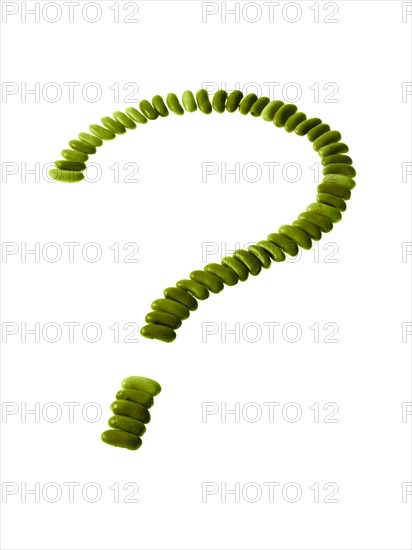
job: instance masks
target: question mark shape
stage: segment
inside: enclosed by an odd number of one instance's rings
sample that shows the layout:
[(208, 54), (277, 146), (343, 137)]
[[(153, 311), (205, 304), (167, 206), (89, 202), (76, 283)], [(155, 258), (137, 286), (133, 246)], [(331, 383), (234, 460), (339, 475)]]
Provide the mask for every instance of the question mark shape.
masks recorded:
[[(117, 111), (110, 117), (101, 118), (102, 126), (94, 124), (89, 126), (90, 133), (79, 133), (79, 139), (69, 141), (70, 148), (62, 151), (63, 159), (55, 162), (56, 167), (48, 172), (54, 180), (70, 183), (78, 182), (84, 179), (85, 161), (106, 141), (135, 128), (137, 124), (144, 124), (159, 117), (167, 117), (170, 111), (179, 116), (199, 110), (205, 114), (239, 111), (243, 115), (249, 114), (300, 136), (306, 136), (320, 156), (323, 167), (323, 178), (317, 189), (316, 202), (312, 203), (289, 225), (280, 226), (277, 233), (270, 233), (266, 239), (249, 246), (247, 250), (239, 249), (230, 256), (224, 257), (220, 263), (208, 263), (203, 270), (197, 270), (164, 291), (164, 297), (156, 300), (151, 305), (152, 311), (146, 315), (146, 325), (139, 331), (144, 337), (170, 343), (176, 339), (176, 331), (198, 306), (198, 301), (208, 298), (211, 292), (217, 294), (226, 286), (233, 286), (248, 279), (249, 275), (255, 276), (275, 262), (285, 261), (287, 255), (294, 257), (299, 253), (299, 247), (306, 250), (311, 249), (314, 241), (319, 241), (323, 234), (331, 231), (335, 223), (339, 222), (356, 183), (353, 179), (356, 175), (351, 158), (345, 154), (350, 150), (341, 140), (341, 134), (317, 118), (307, 118), (296, 106), (251, 93), (245, 96), (238, 89), (229, 94), (223, 88), (215, 93), (211, 103), (207, 90), (199, 89), (195, 96), (187, 89), (182, 95), (182, 106), (176, 94), (170, 92), (166, 98), (166, 104), (160, 95), (153, 96), (151, 103), (143, 99), (139, 104), (140, 111), (128, 106), (125, 113)], [(143, 424), (151, 419), (148, 413), (148, 403), (153, 404), (153, 396), (160, 392), (160, 385), (151, 379), (140, 377), (129, 377), (124, 380), (120, 396), (111, 406), (116, 416), (108, 422), (113, 429), (105, 432), (102, 437), (106, 443), (135, 450), (142, 444), (139, 436), (144, 433), (145, 428), (130, 423), (128, 418)], [(140, 396), (132, 392), (143, 392)]]

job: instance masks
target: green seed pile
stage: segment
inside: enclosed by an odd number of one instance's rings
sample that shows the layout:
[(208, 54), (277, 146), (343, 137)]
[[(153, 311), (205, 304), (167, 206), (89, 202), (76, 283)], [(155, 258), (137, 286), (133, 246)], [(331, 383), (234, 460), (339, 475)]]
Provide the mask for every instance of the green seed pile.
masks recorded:
[(122, 385), (122, 389), (117, 392), (116, 399), (111, 406), (114, 415), (109, 419), (108, 423), (111, 429), (104, 432), (101, 437), (104, 442), (111, 445), (126, 448), (130, 450), (137, 450), (142, 444), (141, 438), (146, 430), (146, 424), (149, 423), (151, 418), (149, 410), (154, 404), (154, 397), (160, 393), (162, 387), (155, 381), (148, 378), (137, 376), (130, 376), (123, 380)]

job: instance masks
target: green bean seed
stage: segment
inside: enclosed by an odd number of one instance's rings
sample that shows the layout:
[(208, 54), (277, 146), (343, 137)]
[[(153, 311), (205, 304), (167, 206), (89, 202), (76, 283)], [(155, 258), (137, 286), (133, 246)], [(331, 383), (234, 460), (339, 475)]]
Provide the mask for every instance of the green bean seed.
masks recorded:
[(61, 155), (66, 159), (69, 161), (79, 162), (84, 163), (88, 160), (88, 155), (85, 153), (71, 149), (65, 149), (61, 151)]
[(333, 227), (331, 220), (323, 215), (321, 215), (312, 211), (308, 211), (300, 214), (297, 219), (307, 221), (318, 227), (323, 233), (327, 233), (331, 231)]
[(239, 110), (242, 115), (247, 115), (255, 102), (256, 102), (258, 98), (256, 94), (252, 93), (247, 95), (242, 99), (242, 100), (239, 106)]
[(186, 90), (182, 95), (182, 101), (184, 109), (189, 112), (193, 112), (197, 111), (197, 104), (192, 92), (190, 90)]
[(284, 102), (279, 100), (275, 100), (268, 103), (263, 110), (261, 114), (261, 117), (263, 120), (273, 122), (274, 117), (275, 115), (284, 104)]
[(291, 239), (297, 243), (301, 248), (309, 250), (312, 246), (312, 241), (309, 235), (304, 231), (295, 226), (291, 225), (282, 225), (279, 229), (279, 233)]
[(190, 312), (188, 308), (182, 304), (172, 300), (165, 298), (161, 298), (163, 299), (158, 299), (151, 303), (151, 307), (153, 310), (157, 310), (173, 314), (183, 320), (189, 318)]
[(220, 114), (225, 112), (226, 107), (226, 103), (228, 96), (226, 90), (219, 90), (214, 94), (212, 102), (212, 106), (215, 111)]
[(341, 211), (342, 212), (346, 211), (346, 204), (344, 200), (334, 195), (329, 194), (325, 193), (318, 193), (316, 197), (317, 201), (318, 202), (331, 206)]
[(95, 154), (96, 152), (96, 147), (93, 146), (85, 143), (85, 142), (78, 140), (71, 140), (70, 142), (69, 140), (69, 145), (72, 149), (88, 154)]
[(289, 117), (296, 113), (298, 107), (294, 104), (285, 104), (278, 110), (274, 117), (273, 122), (275, 126), (280, 128), (284, 126)]
[(139, 107), (142, 113), (147, 119), (151, 120), (155, 120), (159, 117), (159, 113), (154, 109), (151, 103), (147, 100), (141, 100), (139, 103)]
[(353, 163), (352, 159), (349, 156), (341, 154), (333, 154), (335, 155), (330, 155), (323, 158), (322, 159), (322, 165), (327, 166), (325, 165), (334, 164), (347, 164), (352, 165)]
[(163, 99), (160, 95), (155, 95), (152, 99), (152, 104), (154, 108), (159, 114), (162, 117), (166, 117), (170, 114)]
[(208, 290), (214, 293), (218, 293), (222, 291), (224, 287), (222, 280), (218, 277), (210, 273), (200, 270), (196, 270), (190, 273), (190, 278), (195, 281), (207, 287)]
[(209, 296), (209, 290), (203, 285), (195, 281), (187, 279), (184, 279), (177, 282), (176, 286), (192, 294), (196, 299), (201, 300), (207, 299)]
[(249, 252), (242, 249), (238, 249), (233, 253), (233, 257), (238, 260), (246, 266), (251, 275), (255, 276), (259, 274), (261, 270), (261, 265), (259, 261), (255, 255)]
[(97, 137), (102, 140), (111, 140), (115, 138), (116, 137), (115, 133), (110, 130), (99, 125), (94, 124), (89, 126), (89, 129), (91, 133)]
[(195, 298), (182, 289), (174, 287), (169, 287), (164, 290), (164, 296), (169, 299), (174, 300), (178, 302), (187, 307), (190, 311), (194, 311), (198, 308), (198, 304)]
[(165, 342), (169, 343), (173, 342), (176, 338), (176, 334), (173, 329), (167, 326), (160, 325), (156, 324), (148, 324), (143, 326), (140, 331), (141, 335), (147, 338), (152, 339), (156, 339)]
[(69, 170), (64, 170), (56, 168), (49, 170), (49, 174), (51, 178), (55, 179), (55, 180), (67, 183), (75, 183), (83, 180), (84, 176), (81, 172), (77, 171)]
[(100, 120), (105, 128), (115, 133), (120, 135), (126, 133), (126, 127), (121, 124), (115, 120), (110, 117), (104, 117)]
[(286, 121), (284, 125), (285, 130), (290, 133), (296, 130), (297, 126), (306, 120), (306, 116), (304, 113), (300, 112), (296, 112), (296, 113), (289, 117)]
[(314, 140), (313, 144), (313, 148), (316, 152), (317, 151), (321, 148), (331, 144), (339, 142), (341, 140), (341, 136), (340, 132), (336, 131), (327, 131)]
[(302, 121), (295, 129), (295, 133), (300, 136), (302, 136), (307, 135), (309, 131), (310, 131), (321, 123), (321, 119), (317, 118), (312, 118)]
[(201, 89), (197, 91), (196, 96), (196, 101), (199, 108), (203, 113), (208, 114), (212, 113), (212, 105), (209, 99), (209, 97), (208, 93), (205, 89)]
[(262, 96), (253, 104), (250, 110), (250, 114), (255, 117), (257, 117), (261, 116), (261, 114), (264, 108), (269, 104), (270, 100), (268, 97)]
[(113, 446), (119, 447), (126, 448), (130, 450), (136, 450), (142, 445), (142, 440), (137, 436), (133, 434), (124, 431), (111, 429), (103, 432), (101, 437), (103, 442)]
[(135, 108), (133, 107), (126, 107), (126, 112), (129, 118), (130, 118), (134, 121), (140, 124), (146, 124), (148, 120), (142, 113)]
[(339, 143), (334, 143), (321, 148), (317, 151), (318, 153), (321, 157), (325, 157), (330, 155), (343, 153), (347, 153), (349, 150), (348, 146), (345, 143), (341, 142), (337, 142)]
[(243, 94), (240, 90), (235, 90), (229, 94), (226, 104), (226, 111), (230, 113), (231, 113), (235, 112), (238, 108), (243, 98)]
[(318, 241), (322, 238), (322, 233), (318, 226), (315, 225), (307, 221), (301, 219), (293, 221), (293, 225), (295, 226), (307, 233), (311, 238), (313, 240)]
[(356, 176), (356, 171), (354, 167), (350, 165), (342, 163), (338, 163), (340, 164), (330, 164), (326, 165), (323, 169), (323, 173), (324, 175), (333, 174), (340, 174), (352, 178)]
[(131, 433), (137, 436), (142, 436), (146, 431), (146, 426), (141, 422), (130, 417), (118, 415), (114, 415), (109, 419), (108, 424), (112, 429), (118, 429), (126, 432)]
[(329, 174), (324, 176), (322, 182), (323, 183), (331, 183), (338, 184), (347, 188), (351, 190), (356, 186), (356, 182), (350, 177), (342, 174), (338, 174), (332, 173), (334, 174)]
[(211, 263), (206, 265), (204, 269), (205, 271), (214, 275), (221, 279), (226, 286), (233, 286), (237, 284), (239, 279), (235, 272), (231, 269), (220, 264), (215, 263)]
[(111, 405), (112, 410), (116, 415), (127, 416), (139, 421), (145, 424), (149, 423), (151, 418), (149, 412), (147, 408), (137, 403), (132, 402), (127, 400), (115, 400)]
[(273, 261), (278, 262), (285, 261), (286, 257), (282, 249), (276, 245), (272, 242), (267, 240), (262, 240), (264, 241), (259, 241), (257, 244), (267, 252)]
[(317, 202), (311, 204), (307, 207), (307, 211), (316, 213), (329, 218), (332, 223), (337, 223), (342, 219), (342, 215), (340, 211), (333, 207), (322, 203)]
[(173, 314), (161, 311), (151, 311), (146, 315), (145, 319), (146, 323), (150, 323), (159, 325), (163, 325), (169, 327), (173, 329), (177, 329), (183, 324), (180, 318)]
[(351, 196), (351, 192), (349, 188), (338, 183), (325, 182), (318, 185), (317, 190), (320, 193), (328, 193), (337, 197), (341, 198), (345, 200), (349, 200)]
[(277, 233), (273, 233), (267, 236), (267, 240), (273, 243), (283, 250), (287, 254), (293, 257), (297, 255), (299, 251), (297, 244), (292, 240), (285, 236)]
[(245, 264), (241, 262), (235, 258), (231, 256), (227, 256), (222, 259), (222, 265), (233, 270), (240, 281), (245, 282), (248, 278), (249, 272)]
[(86, 169), (86, 165), (84, 163), (80, 162), (64, 160), (56, 160), (55, 163), (56, 167), (62, 170), (82, 171)]
[(264, 248), (256, 244), (257, 245), (251, 245), (248, 247), (248, 251), (256, 257), (262, 266), (263, 268), (268, 269), (271, 265), (271, 258)]
[(330, 131), (330, 126), (327, 124), (322, 123), (318, 125), (313, 128), (307, 133), (307, 137), (311, 142), (315, 142), (317, 139)]
[(117, 111), (113, 113), (113, 116), (116, 122), (117, 122), (125, 128), (130, 129), (135, 129), (136, 125), (134, 121), (128, 116), (122, 112), (121, 111)]
[(86, 143), (95, 147), (99, 147), (103, 145), (103, 140), (87, 133), (79, 133), (78, 136), (80, 140)]
[(184, 114), (184, 110), (182, 107), (176, 94), (172, 93), (168, 93), (166, 97), (166, 103), (168, 108), (175, 114), (180, 116)]
[(117, 400), (126, 400), (134, 402), (142, 405), (147, 408), (151, 408), (154, 403), (153, 395), (150, 393), (142, 390), (130, 389), (122, 389), (117, 392), (116, 397)]
[(133, 389), (145, 391), (149, 393), (154, 397), (161, 392), (161, 387), (159, 383), (152, 379), (146, 377), (138, 376), (129, 376), (122, 381), (122, 387), (126, 389)]

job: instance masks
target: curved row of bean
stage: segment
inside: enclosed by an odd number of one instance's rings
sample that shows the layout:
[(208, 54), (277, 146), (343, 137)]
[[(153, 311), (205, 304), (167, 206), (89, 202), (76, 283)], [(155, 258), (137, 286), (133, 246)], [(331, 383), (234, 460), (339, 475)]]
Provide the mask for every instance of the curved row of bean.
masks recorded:
[(269, 268), (272, 262), (284, 262), (286, 255), (297, 256), (299, 248), (310, 249), (314, 241), (320, 240), (322, 235), (331, 231), (334, 223), (340, 221), (355, 184), (354, 178), (356, 174), (351, 158), (347, 156), (348, 146), (341, 141), (341, 134), (317, 118), (308, 118), (293, 104), (286, 104), (279, 100), (272, 101), (267, 97), (259, 97), (252, 93), (245, 96), (238, 90), (229, 94), (224, 90), (218, 90), (210, 100), (208, 92), (202, 88), (194, 95), (189, 89), (182, 94), (181, 100), (173, 93), (168, 94), (165, 102), (160, 95), (153, 96), (152, 102), (143, 99), (139, 104), (140, 111), (132, 107), (126, 108), (126, 114), (117, 110), (111, 117), (101, 118), (102, 126), (94, 124), (89, 126), (91, 134), (79, 133), (79, 139), (68, 142), (71, 148), (62, 151), (63, 160), (56, 161), (56, 168), (49, 172), (54, 179), (65, 182), (82, 181), (88, 155), (95, 153), (105, 140), (110, 140), (127, 131), (136, 128), (136, 124), (145, 124), (150, 120), (168, 116), (170, 111), (178, 116), (199, 110), (205, 114), (239, 111), (243, 115), (251, 115), (272, 123), (277, 127), (301, 136), (306, 136), (322, 159), (324, 180), (318, 185), (316, 200), (289, 225), (280, 226), (277, 233), (272, 233), (265, 239), (245, 250), (236, 250), (232, 256), (226, 256), (220, 264), (212, 263), (199, 270), (193, 271), (188, 278), (178, 281), (174, 287), (168, 287), (164, 292), (164, 298), (158, 299), (151, 304), (152, 310), (145, 318), (147, 324), (140, 329), (143, 336), (171, 343), (176, 337), (175, 331), (198, 305), (198, 300), (204, 300), (212, 293), (220, 293), (225, 285), (232, 286), (247, 279), (249, 274), (256, 276), (264, 268)]

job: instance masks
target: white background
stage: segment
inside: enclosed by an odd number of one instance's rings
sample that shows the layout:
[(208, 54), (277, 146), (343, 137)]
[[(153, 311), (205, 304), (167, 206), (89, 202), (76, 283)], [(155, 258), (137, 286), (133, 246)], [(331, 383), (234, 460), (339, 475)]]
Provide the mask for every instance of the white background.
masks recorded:
[[(403, 82), (410, 82), (411, 15), (402, 22), (404, 3), (395, 1), (319, 3), (319, 22), (314, 22), (316, 2), (282, 3), (270, 9), (266, 2), (241, 4), (239, 20), (223, 11), (235, 5), (193, 1), (113, 2), (99, 1), (100, 20), (88, 23), (77, 5), (72, 23), (65, 2), (41, 2), (39, 21), (29, 14), (24, 22), (22, 2), (3, 2), (2, 45), (2, 107), (2, 240), (17, 253), (3, 256), (2, 316), (3, 320), (2, 415), (2, 547), (6, 549), (411, 549), (410, 445), (411, 416), (401, 414), (410, 408), (410, 339), (401, 332), (410, 330), (410, 255), (402, 256), (403, 243), (410, 242), (410, 176), (402, 178), (402, 164), (410, 162), (410, 95), (402, 97)], [(158, 120), (105, 144), (92, 161), (99, 163), (101, 178), (72, 185), (47, 180), (47, 165), (92, 122), (135, 103), (124, 103), (125, 94), (136, 90), (134, 100), (198, 89), (208, 82), (286, 100), (297, 91), (299, 108), (309, 116), (318, 116), (342, 133), (357, 171), (357, 183), (342, 222), (296, 262), (284, 262), (202, 303), (169, 345), (134, 335), (135, 343), (122, 341), (143, 319), (164, 288), (204, 266), (204, 242), (220, 251), (205, 260), (220, 262), (222, 243), (229, 249), (263, 239), (282, 224), (292, 222), (316, 197), (314, 166), (319, 160), (308, 141), (249, 116), (193, 113)], [(141, 448), (136, 453), (102, 444), (100, 438), (122, 379), (130, 375), (150, 376), (162, 384)], [(100, 246), (103, 258), (93, 264), (82, 257), (82, 248), (92, 241)], [(98, 343), (87, 342), (80, 330), (88, 323), (97, 323), (102, 333)], [(240, 181), (222, 181), (222, 162), (231, 168), (240, 163)], [(103, 93), (97, 102), (87, 101), (81, 92), (93, 81)], [(137, 263), (124, 263), (124, 243), (138, 243)], [(138, 164), (137, 182), (125, 182), (125, 162)], [(56, 242), (64, 255), (54, 263), (46, 258), (49, 243)], [(336, 423), (325, 423), (325, 403), (337, 403)], [(215, 163), (220, 172), (202, 182), (202, 163)], [(302, 177), (293, 183), (293, 169), (282, 178), (283, 166), (299, 162)], [(338, 342), (326, 342), (325, 323), (336, 323)], [(241, 173), (250, 161), (262, 169), (261, 180), (252, 183), (253, 171)], [(216, 403), (217, 413), (201, 420), (203, 403)], [(329, 482), (338, 485), (337, 502), (323, 502), (330, 490)], [(40, 327), (39, 343), (32, 334), (23, 342), (24, 322), (27, 328)], [(202, 485), (207, 482), (218, 491), (202, 501)], [(23, 247), (32, 248), (39, 242), (40, 257), (22, 255)], [(240, 418), (222, 415), (224, 408), (233, 409), (239, 403)], [(271, 183), (266, 162), (280, 162)], [(80, 323), (70, 344), (67, 322)], [(238, 502), (232, 493), (224, 500), (224, 487), (239, 488)], [(70, 263), (67, 242), (80, 242)], [(52, 344), (53, 326), (63, 329), (60, 340)], [(291, 422), (291, 401), (303, 416)], [(69, 418), (67, 402), (77, 403), (72, 423)], [(67, 82), (79, 83), (70, 102)], [(114, 162), (120, 163), (120, 182), (114, 182)], [(120, 245), (120, 262), (114, 262), (113, 243)], [(52, 81), (63, 96), (53, 103)], [(267, 402), (278, 403), (271, 423)], [(315, 423), (313, 404), (320, 404), (320, 421)], [(94, 21), (97, 12), (92, 4), (85, 16)], [(223, 336), (225, 324), (241, 334)], [(314, 502), (314, 485), (319, 484), (321, 502)], [(120, 327), (120, 342), (114, 342), (114, 323)], [(38, 84), (39, 96), (22, 94)], [(79, 484), (70, 503), (69, 483)], [(93, 504), (94, 487), (100, 487), (101, 498)], [(266, 323), (277, 323), (272, 340)], [(337, 84), (334, 102), (324, 101)], [(314, 323), (319, 323), (319, 343), (314, 339)], [(267, 484), (278, 483), (270, 500)], [(257, 409), (263, 413), (259, 422), (251, 421)], [(24, 174), (24, 169), (37, 169), (38, 175)], [(262, 490), (260, 501), (252, 502), (257, 490)], [(46, 338), (42, 328), (54, 322)], [(205, 326), (217, 333), (206, 338)], [(38, 406), (37, 415), (23, 413)], [(26, 494), (37, 485), (39, 495)], [(124, 22), (127, 14), (139, 22)], [(296, 488), (302, 497), (293, 503)], [(57, 409), (63, 416), (52, 422)], [(97, 409), (99, 421), (90, 421)]]

